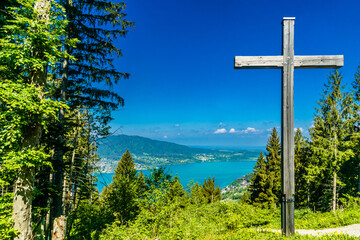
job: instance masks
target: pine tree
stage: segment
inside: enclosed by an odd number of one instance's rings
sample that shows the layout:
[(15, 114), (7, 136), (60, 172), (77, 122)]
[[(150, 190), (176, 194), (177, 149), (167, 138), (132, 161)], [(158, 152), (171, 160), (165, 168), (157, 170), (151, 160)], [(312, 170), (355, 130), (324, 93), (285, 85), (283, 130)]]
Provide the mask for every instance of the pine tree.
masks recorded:
[(351, 148), (354, 154), (349, 161), (345, 163), (341, 170), (341, 174), (343, 181), (345, 185), (343, 191), (349, 194), (354, 197), (358, 197), (360, 200), (360, 66), (359, 66), (354, 76), (354, 80), (352, 83), (352, 89), (353, 105), (350, 130)]
[(312, 156), (310, 170), (313, 177), (313, 188), (316, 195), (314, 200), (320, 203), (320, 207), (324, 209), (330, 208), (335, 211), (337, 207), (337, 203), (339, 178), (339, 172), (343, 164), (348, 161), (353, 153), (349, 146), (350, 142), (349, 135), (352, 107), (352, 99), (350, 95), (343, 92), (344, 88), (341, 82), (342, 78), (341, 74), (336, 71), (329, 75), (327, 84), (325, 84), (324, 92), (320, 101), (318, 102), (319, 106), (316, 110), (314, 122), (314, 127), (310, 129), (311, 140), (312, 140), (311, 146)]
[(273, 130), (268, 141), (266, 148), (267, 152), (266, 157), (261, 153), (254, 168), (250, 186), (249, 189), (250, 195), (250, 199), (253, 204), (260, 204), (265, 207), (269, 207), (273, 208), (279, 203), (281, 194), (281, 174), (280, 170), (281, 164), (281, 150), (279, 138), (275, 127)]
[(273, 130), (268, 141), (266, 148), (267, 152), (266, 157), (266, 163), (268, 175), (268, 184), (267, 193), (269, 200), (275, 204), (279, 203), (281, 199), (281, 147), (280, 142), (276, 128), (273, 128)]
[(295, 133), (294, 143), (295, 145), (294, 153), (295, 169), (295, 201), (296, 207), (303, 207), (308, 206), (309, 202), (309, 184), (307, 176), (307, 170), (309, 163), (308, 152), (309, 154), (308, 144), (302, 134), (302, 131), (298, 128)]
[(208, 179), (205, 179), (204, 183), (201, 190), (204, 197), (207, 201), (209, 203), (211, 203), (222, 200), (221, 199), (221, 191), (218, 185), (215, 188), (215, 178), (214, 176), (211, 180), (210, 176)]
[(268, 176), (267, 172), (266, 161), (264, 156), (262, 152), (261, 152), (254, 167), (253, 173), (250, 182), (249, 188), (250, 197), (250, 201), (253, 203), (260, 203), (262, 204), (268, 202), (269, 200), (266, 194), (267, 180)]
[(199, 205), (204, 203), (208, 200), (203, 196), (202, 191), (202, 186), (197, 181), (192, 187), (191, 185), (191, 189), (190, 202), (193, 204)]
[(116, 170), (115, 171), (115, 179), (119, 179), (116, 177), (123, 177), (127, 178), (131, 181), (134, 181), (137, 173), (135, 168), (135, 164), (129, 151), (128, 149), (123, 155), (117, 166)]
[[(128, 73), (122, 73), (113, 66), (114, 57), (122, 56), (122, 52), (113, 44), (118, 37), (125, 37), (129, 27), (133, 26), (133, 23), (125, 19), (126, 15), (124, 12), (125, 6), (125, 2), (115, 3), (105, 0), (90, 1), (88, 0), (59, 0), (66, 12), (67, 19), (69, 23), (66, 27), (66, 33), (64, 36), (66, 40), (77, 39), (76, 47), (72, 46), (64, 46), (63, 51), (76, 57), (76, 62), (68, 58), (63, 58), (58, 74), (61, 79), (61, 83), (54, 93), (54, 97), (66, 102), (72, 111), (90, 112), (97, 121), (92, 121), (92, 134), (102, 137), (109, 135), (109, 128), (107, 125), (111, 119), (111, 111), (124, 104), (124, 100), (116, 93), (110, 89), (115, 84), (121, 79), (130, 77)], [(65, 140), (65, 130), (70, 120), (65, 113), (64, 109), (60, 109), (59, 114), (59, 120), (56, 124), (58, 130), (53, 134), (57, 134), (57, 140), (54, 144), (54, 152), (52, 160), (54, 166), (53, 179), (53, 185), (59, 194), (54, 195), (52, 201), (54, 205), (52, 209), (51, 215), (54, 219), (67, 214), (64, 202), (64, 195), (67, 190), (61, 186), (69, 186), (73, 185), (68, 180), (68, 176), (72, 170), (64, 167), (71, 164), (68, 159), (65, 159), (66, 151), (73, 151), (69, 147), (70, 143)], [(102, 88), (95, 87), (93, 83), (102, 83)], [(109, 89), (104, 88), (107, 85)]]
[(102, 194), (103, 201), (106, 206), (110, 214), (115, 214), (115, 217), (123, 224), (132, 219), (138, 214), (139, 210), (139, 202), (141, 186), (144, 184), (139, 184), (139, 177), (136, 171), (134, 162), (128, 149), (123, 155), (119, 162), (113, 178), (113, 182), (109, 186), (105, 188)]

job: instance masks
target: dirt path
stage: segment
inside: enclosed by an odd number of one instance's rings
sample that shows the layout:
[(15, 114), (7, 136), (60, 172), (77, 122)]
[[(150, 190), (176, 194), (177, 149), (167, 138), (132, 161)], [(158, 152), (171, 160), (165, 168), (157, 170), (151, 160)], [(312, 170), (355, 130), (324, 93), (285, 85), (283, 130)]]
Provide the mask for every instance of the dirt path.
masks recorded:
[(354, 225), (350, 225), (342, 227), (331, 228), (327, 229), (315, 230), (308, 230), (302, 229), (296, 230), (296, 232), (302, 235), (315, 235), (313, 236), (319, 235), (332, 234), (336, 233), (341, 234), (347, 234), (353, 236), (360, 237), (360, 224), (352, 224)]

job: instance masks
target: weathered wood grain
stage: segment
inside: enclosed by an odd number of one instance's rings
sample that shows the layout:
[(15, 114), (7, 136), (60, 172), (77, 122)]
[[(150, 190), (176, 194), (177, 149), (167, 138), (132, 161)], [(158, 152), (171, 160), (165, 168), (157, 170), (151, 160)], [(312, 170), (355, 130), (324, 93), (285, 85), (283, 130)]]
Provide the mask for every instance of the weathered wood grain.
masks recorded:
[(338, 68), (344, 66), (344, 56), (342, 55), (334, 55), (306, 56), (300, 56), (298, 55), (294, 57), (294, 67), (297, 68)]
[(257, 69), (261, 68), (265, 69), (282, 68), (283, 66), (283, 56), (236, 56), (235, 59), (235, 68), (250, 69), (254, 68)]
[(282, 233), (287, 236), (294, 235), (295, 231), (294, 222), (294, 200), (295, 188), (294, 165), (294, 19), (283, 19), (283, 59), (284, 65), (282, 69), (282, 106), (281, 110), (282, 114), (281, 121), (281, 153), (282, 165), (281, 169), (282, 181)]
[[(284, 67), (284, 61), (283, 56), (235, 56), (234, 68), (238, 69), (280, 69)], [(292, 63), (296, 69), (303, 68), (338, 68), (344, 65), (344, 55), (336, 55), (302, 56), (296, 55)]]

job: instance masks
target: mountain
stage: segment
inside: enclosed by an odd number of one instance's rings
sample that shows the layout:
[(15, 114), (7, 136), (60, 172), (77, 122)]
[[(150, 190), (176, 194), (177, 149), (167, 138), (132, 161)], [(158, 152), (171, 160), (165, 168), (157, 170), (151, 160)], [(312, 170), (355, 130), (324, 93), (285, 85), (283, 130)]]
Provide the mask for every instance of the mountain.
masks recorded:
[(210, 161), (233, 161), (256, 160), (259, 153), (258, 151), (246, 151), (226, 150), (194, 148), (182, 145), (164, 141), (160, 141), (138, 136), (118, 135), (114, 135), (106, 138), (99, 142), (98, 153), (101, 158), (99, 164), (101, 172), (112, 172), (116, 167), (117, 163), (121, 158), (122, 154), (128, 149), (130, 152), (138, 169), (143, 169), (152, 168), (164, 165), (168, 165), (199, 162)]

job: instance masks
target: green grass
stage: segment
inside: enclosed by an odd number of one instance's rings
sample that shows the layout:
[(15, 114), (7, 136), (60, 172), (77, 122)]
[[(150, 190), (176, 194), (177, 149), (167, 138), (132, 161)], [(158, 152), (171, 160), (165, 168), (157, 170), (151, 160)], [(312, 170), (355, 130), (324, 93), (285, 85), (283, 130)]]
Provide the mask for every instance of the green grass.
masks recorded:
[(315, 213), (309, 210), (299, 210), (295, 212), (295, 219), (296, 228), (301, 229), (318, 229), (331, 228), (359, 223), (360, 223), (360, 209), (358, 205), (357, 207), (347, 208), (333, 212), (319, 213)]
[[(240, 204), (236, 202), (221, 202), (217, 203), (202, 205), (190, 205), (180, 209), (177, 205), (167, 206), (157, 212), (143, 211), (135, 221), (126, 226), (121, 226), (115, 223), (107, 228), (100, 239), (108, 240), (115, 239), (162, 239), (166, 240), (177, 239), (279, 239), (286, 239), (279, 233), (273, 232), (274, 229), (280, 229), (280, 209), (273, 210), (267, 209), (263, 209), (249, 205)], [(337, 227), (351, 224), (360, 223), (360, 209), (358, 206), (340, 211), (325, 213), (314, 213), (308, 210), (297, 210), (295, 214), (296, 229), (316, 229)], [(334, 235), (316, 236), (305, 236), (297, 235), (288, 239), (359, 239), (348, 235), (344, 235), (332, 234)]]

